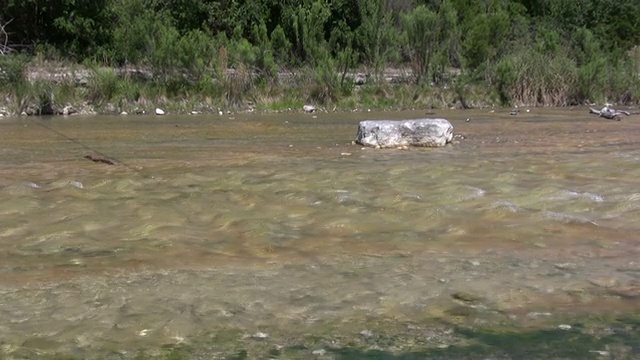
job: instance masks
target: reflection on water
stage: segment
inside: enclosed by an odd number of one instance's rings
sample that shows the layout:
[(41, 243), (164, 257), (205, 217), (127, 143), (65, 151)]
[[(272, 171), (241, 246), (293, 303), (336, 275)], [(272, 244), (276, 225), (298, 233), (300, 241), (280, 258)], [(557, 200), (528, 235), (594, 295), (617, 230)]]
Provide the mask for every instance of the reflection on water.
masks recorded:
[[(524, 308), (571, 308), (585, 306), (592, 310), (615, 304), (617, 309), (638, 310), (633, 300), (640, 296), (639, 228), (640, 212), (640, 125), (633, 121), (611, 122), (588, 116), (584, 109), (572, 111), (538, 110), (516, 117), (479, 112), (444, 112), (437, 115), (450, 119), (463, 141), (440, 149), (374, 150), (352, 145), (357, 122), (364, 119), (422, 117), (421, 113), (287, 115), (216, 117), (78, 117), (37, 120), (14, 118), (0, 122), (0, 328), (8, 354), (21, 348), (77, 352), (90, 346), (111, 348), (115, 351), (180, 342), (212, 329), (237, 328), (250, 333), (264, 327), (274, 333), (296, 323), (298, 327), (349, 317), (355, 323), (371, 317), (391, 317), (399, 321), (431, 316), (453, 289), (468, 289), (485, 295), (502, 311), (515, 313)], [(116, 160), (115, 166), (91, 162), (83, 158), (88, 152)], [(38, 125), (38, 120), (68, 137), (63, 137)], [(593, 284), (593, 278), (608, 279), (606, 284)]]

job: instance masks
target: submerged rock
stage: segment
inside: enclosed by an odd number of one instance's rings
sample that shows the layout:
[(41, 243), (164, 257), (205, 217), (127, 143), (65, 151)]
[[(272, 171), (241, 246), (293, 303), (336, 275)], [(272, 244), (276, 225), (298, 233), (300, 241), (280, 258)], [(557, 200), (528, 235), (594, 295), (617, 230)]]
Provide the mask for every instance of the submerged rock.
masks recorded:
[(478, 295), (468, 292), (462, 291), (458, 291), (451, 294), (451, 298), (461, 301), (465, 303), (477, 303), (482, 301), (482, 297)]
[(81, 182), (77, 181), (70, 181), (69, 184), (74, 187), (81, 189), (84, 189), (84, 185)]
[(356, 142), (360, 145), (384, 148), (407, 146), (438, 147), (443, 146), (452, 141), (453, 137), (453, 127), (448, 120), (439, 118), (433, 119), (428, 119), (417, 119), (397, 121), (387, 120), (369, 120), (360, 122), (358, 129)]

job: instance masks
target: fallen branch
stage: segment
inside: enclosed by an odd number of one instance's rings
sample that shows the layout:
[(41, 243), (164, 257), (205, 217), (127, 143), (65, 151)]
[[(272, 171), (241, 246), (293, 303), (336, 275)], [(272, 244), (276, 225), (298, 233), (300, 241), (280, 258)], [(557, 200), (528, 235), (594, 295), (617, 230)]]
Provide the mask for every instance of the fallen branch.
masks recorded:
[(95, 157), (90, 154), (88, 154), (83, 157), (94, 162), (101, 163), (109, 165), (115, 165), (115, 162), (111, 160), (105, 158), (101, 158)]
[(609, 105), (605, 105), (601, 110), (593, 109), (595, 108), (590, 108), (590, 113), (599, 115), (599, 117), (603, 117), (607, 119), (620, 121), (621, 120), (620, 115), (624, 115), (628, 116), (632, 115), (632, 113), (627, 111), (620, 111), (609, 107)]
[(0, 43), (0, 55), (5, 55), (14, 50), (8, 46), (8, 34), (5, 29), (5, 28), (8, 24), (12, 22), (13, 18), (12, 20), (10, 20), (4, 24), (0, 25), (0, 41), (2, 41), (2, 43)]

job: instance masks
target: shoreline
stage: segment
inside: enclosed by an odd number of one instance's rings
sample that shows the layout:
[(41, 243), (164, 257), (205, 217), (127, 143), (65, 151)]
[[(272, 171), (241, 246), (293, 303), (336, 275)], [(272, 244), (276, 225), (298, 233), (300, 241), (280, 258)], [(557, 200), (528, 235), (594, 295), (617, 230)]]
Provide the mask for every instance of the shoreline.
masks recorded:
[[(0, 91), (0, 116), (81, 115), (158, 115), (162, 114), (185, 115), (225, 115), (251, 113), (265, 114), (282, 113), (311, 113), (424, 110), (485, 109), (506, 109), (511, 106), (530, 107), (569, 107), (595, 105), (589, 101), (579, 104), (552, 105), (519, 103), (507, 105), (501, 103), (494, 91), (487, 87), (470, 84), (462, 87), (443, 85), (420, 86), (411, 82), (411, 69), (387, 68), (379, 81), (373, 81), (364, 71), (348, 73), (341, 83), (332, 83), (339, 80), (339, 75), (329, 83), (323, 83), (309, 78), (313, 73), (307, 70), (280, 72), (276, 82), (256, 80), (257, 74), (241, 73), (232, 69), (208, 78), (207, 83), (195, 82), (184, 79), (168, 79), (169, 83), (163, 84), (154, 78), (150, 70), (131, 68), (77, 67), (46, 63), (38, 66), (27, 66), (24, 72), (14, 84)], [(180, 90), (172, 94), (171, 86), (178, 86)], [(455, 76), (460, 70), (452, 69), (451, 73)]]

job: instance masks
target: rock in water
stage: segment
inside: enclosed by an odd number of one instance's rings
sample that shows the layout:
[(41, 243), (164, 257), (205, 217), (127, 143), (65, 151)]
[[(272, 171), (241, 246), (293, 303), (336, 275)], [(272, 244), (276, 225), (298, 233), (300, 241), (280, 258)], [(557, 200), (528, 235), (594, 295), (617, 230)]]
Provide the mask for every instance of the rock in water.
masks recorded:
[(385, 148), (406, 146), (438, 147), (443, 146), (452, 141), (453, 135), (453, 127), (449, 121), (445, 119), (438, 118), (436, 119), (417, 119), (396, 121), (388, 120), (369, 120), (360, 122), (359, 124), (356, 142), (362, 145), (376, 147)]
[(308, 113), (311, 113), (316, 111), (316, 108), (312, 105), (304, 105), (303, 108), (304, 111)]
[(165, 115), (165, 111), (159, 108), (156, 108), (155, 110), (155, 114), (158, 115)]
[(77, 112), (72, 106), (68, 105), (62, 109), (62, 115), (67, 116), (73, 114)]

